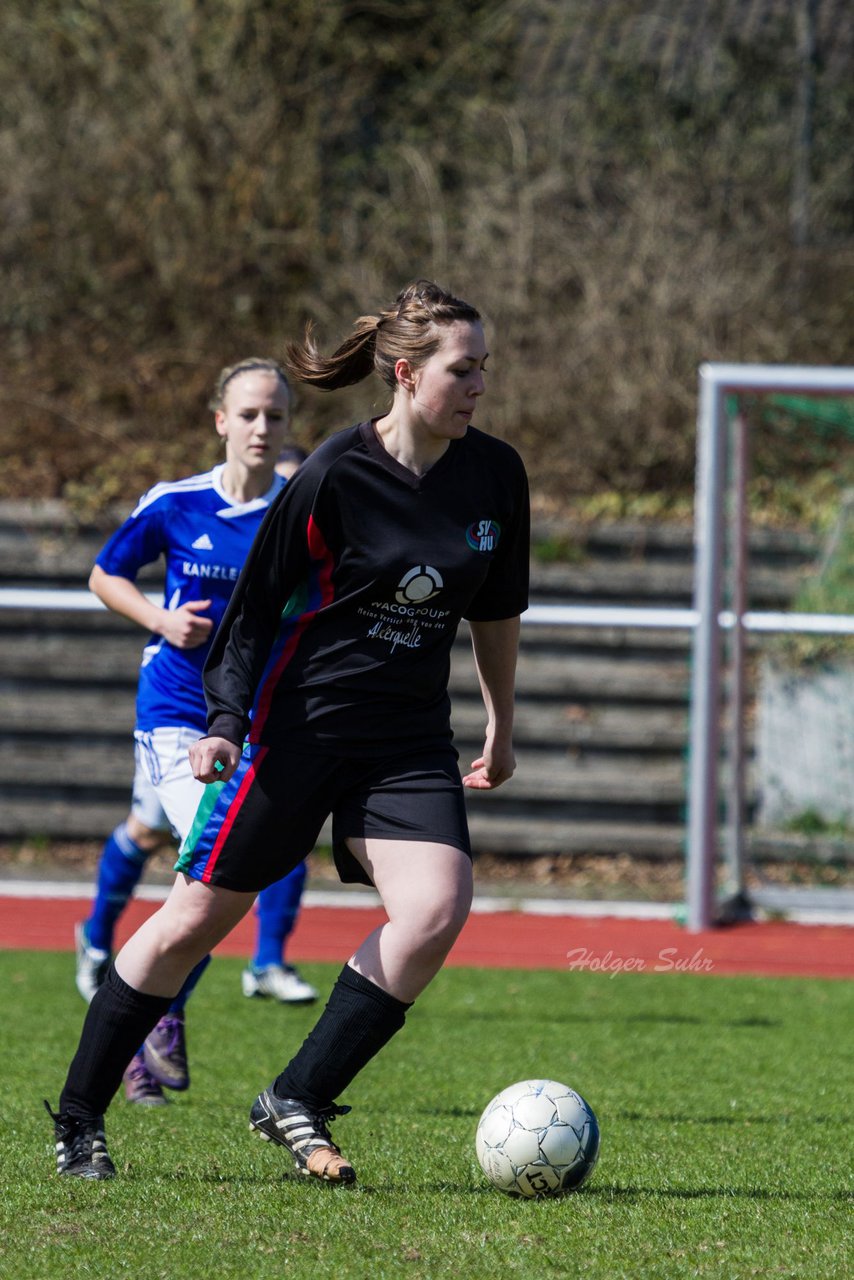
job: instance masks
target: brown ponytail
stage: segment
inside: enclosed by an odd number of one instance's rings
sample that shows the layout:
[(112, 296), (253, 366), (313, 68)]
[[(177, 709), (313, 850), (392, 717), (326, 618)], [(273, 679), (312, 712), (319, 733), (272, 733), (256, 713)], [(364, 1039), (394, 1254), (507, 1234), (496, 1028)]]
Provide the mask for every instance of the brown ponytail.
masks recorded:
[(457, 321), (478, 322), (481, 316), (473, 306), (455, 297), (431, 281), (417, 280), (399, 294), (392, 307), (375, 315), (360, 316), (355, 322), (353, 334), (327, 358), (321, 355), (313, 339), (313, 326), (308, 324), (303, 344), (288, 344), (284, 363), (293, 378), (325, 390), (332, 390), (359, 382), (374, 370), (393, 391), (396, 386), (395, 364), (401, 359), (407, 359), (416, 368), (424, 363), (437, 348), (440, 340), (440, 327)]

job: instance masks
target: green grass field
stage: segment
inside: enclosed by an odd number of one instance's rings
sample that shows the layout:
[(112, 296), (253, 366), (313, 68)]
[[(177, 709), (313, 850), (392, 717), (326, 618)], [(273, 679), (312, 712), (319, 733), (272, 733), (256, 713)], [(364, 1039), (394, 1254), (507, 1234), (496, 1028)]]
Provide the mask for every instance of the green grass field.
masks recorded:
[[(345, 1098), (355, 1109), (333, 1131), (360, 1174), (356, 1189), (332, 1188), (292, 1177), (286, 1154), (248, 1133), (247, 1109), (312, 1024), (316, 1012), (247, 1001), (240, 995), (237, 960), (218, 959), (194, 997), (189, 1034), (194, 1086), (166, 1109), (142, 1110), (117, 1099), (108, 1116), (108, 1135), (119, 1178), (98, 1185), (60, 1179), (53, 1170), (52, 1131), (40, 1099), (55, 1103), (84, 1012), (73, 985), (71, 954), (0, 953), (2, 1083), (0, 1276), (5, 1280), (137, 1277), (264, 1280), (268, 1277), (408, 1278), (587, 1277), (842, 1277), (850, 1263), (851, 993), (846, 983), (829, 981), (449, 969), (442, 973), (411, 1014), (406, 1029), (362, 1075)], [(582, 1192), (552, 1201), (514, 1201), (487, 1187), (474, 1158), (474, 1131), (481, 1110), (500, 1087), (533, 1075), (554, 1077), (577, 1088), (596, 1109), (603, 1133), (598, 1169)], [(328, 991), (335, 969), (305, 965), (306, 976)]]

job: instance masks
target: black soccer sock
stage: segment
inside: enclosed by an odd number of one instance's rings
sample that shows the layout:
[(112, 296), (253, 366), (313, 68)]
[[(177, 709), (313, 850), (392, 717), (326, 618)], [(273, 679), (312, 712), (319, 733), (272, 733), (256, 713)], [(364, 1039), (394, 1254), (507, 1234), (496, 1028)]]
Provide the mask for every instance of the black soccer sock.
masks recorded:
[(124, 982), (111, 963), (104, 982), (89, 1005), (77, 1051), (71, 1063), (59, 1103), (59, 1112), (86, 1119), (102, 1115), (119, 1087), (124, 1071), (146, 1037), (170, 1006), (173, 998), (142, 994)]
[(295, 1056), (274, 1083), (273, 1092), (280, 1097), (294, 1097), (319, 1109), (333, 1103), (361, 1070), (403, 1026), (406, 1013), (411, 1006), (389, 994), (346, 964), (334, 986), (324, 1011)]

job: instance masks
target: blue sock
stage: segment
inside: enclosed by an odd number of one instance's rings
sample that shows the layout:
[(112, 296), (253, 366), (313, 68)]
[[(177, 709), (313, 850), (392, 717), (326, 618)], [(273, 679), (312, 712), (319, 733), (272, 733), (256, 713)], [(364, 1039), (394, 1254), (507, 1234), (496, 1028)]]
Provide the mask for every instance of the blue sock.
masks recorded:
[(186, 1003), (209, 964), (211, 959), (210, 953), (196, 965), (187, 977), (181, 989), (170, 1005), (168, 1012), (172, 1014), (182, 1013)]
[(286, 940), (294, 927), (307, 874), (306, 864), (302, 862), (284, 878), (265, 889), (259, 894), (255, 909), (258, 924), (255, 953), (252, 962), (254, 969), (260, 969), (283, 963)]
[(111, 951), (115, 925), (141, 878), (148, 855), (129, 836), (126, 823), (120, 823), (105, 843), (98, 869), (96, 895), (86, 927), (86, 936), (90, 946), (107, 952)]

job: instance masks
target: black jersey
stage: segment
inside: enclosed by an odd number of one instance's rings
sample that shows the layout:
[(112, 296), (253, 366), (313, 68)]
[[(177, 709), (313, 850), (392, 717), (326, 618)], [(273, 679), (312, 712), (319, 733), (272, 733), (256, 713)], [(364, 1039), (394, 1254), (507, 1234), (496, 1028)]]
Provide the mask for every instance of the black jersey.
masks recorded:
[(386, 452), (370, 421), (334, 434), (312, 454), (270, 509), (258, 533), (204, 667), (209, 733), (239, 744), (244, 740), (271, 745), (378, 754), (450, 739), (448, 684), (450, 652), (460, 619), (497, 620), (518, 616), (527, 606), (529, 555), (529, 510), (527, 481), (522, 461), (511, 446), (470, 427), (422, 477), (410, 472)]

